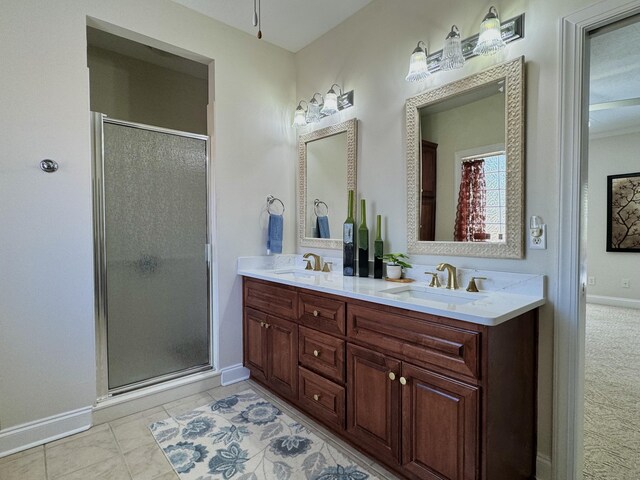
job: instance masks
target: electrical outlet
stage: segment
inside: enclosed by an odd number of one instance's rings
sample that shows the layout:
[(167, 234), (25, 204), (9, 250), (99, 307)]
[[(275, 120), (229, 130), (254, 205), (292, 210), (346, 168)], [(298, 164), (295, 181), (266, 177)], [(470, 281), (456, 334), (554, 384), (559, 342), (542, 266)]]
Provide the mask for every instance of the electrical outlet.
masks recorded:
[(630, 288), (630, 279), (626, 278), (622, 278), (624, 279), (621, 279), (621, 287), (624, 288)]
[(541, 233), (537, 236), (533, 235), (530, 228), (529, 241), (529, 249), (540, 249), (544, 250), (547, 248), (546, 235), (546, 224), (541, 224), (540, 229)]
[(588, 279), (588, 285), (594, 285), (596, 284), (596, 280), (594, 276), (589, 276)]

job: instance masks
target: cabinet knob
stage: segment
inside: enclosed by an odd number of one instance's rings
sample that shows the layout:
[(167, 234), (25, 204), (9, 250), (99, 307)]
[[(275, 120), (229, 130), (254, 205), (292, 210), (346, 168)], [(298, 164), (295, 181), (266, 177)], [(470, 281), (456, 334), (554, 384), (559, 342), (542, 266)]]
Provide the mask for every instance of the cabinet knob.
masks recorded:
[(314, 393), (313, 398), (315, 401), (319, 401), (320, 397), (320, 395), (319, 394), (315, 394)]
[(402, 385), (406, 385), (407, 383), (407, 382), (406, 378), (401, 376), (399, 379), (400, 384)]
[(396, 377), (395, 373), (391, 372), (389, 372), (388, 376), (390, 380), (394, 381)]
[(319, 357), (321, 352), (320, 350), (315, 350), (314, 349), (313, 354), (315, 357)]
[(260, 324), (261, 327), (264, 327), (265, 326), (265, 322), (261, 321)]
[(313, 316), (316, 317), (319, 315), (319, 312), (316, 310), (313, 311)]
[(270, 324), (266, 323), (264, 324), (266, 329), (268, 329), (270, 326)]

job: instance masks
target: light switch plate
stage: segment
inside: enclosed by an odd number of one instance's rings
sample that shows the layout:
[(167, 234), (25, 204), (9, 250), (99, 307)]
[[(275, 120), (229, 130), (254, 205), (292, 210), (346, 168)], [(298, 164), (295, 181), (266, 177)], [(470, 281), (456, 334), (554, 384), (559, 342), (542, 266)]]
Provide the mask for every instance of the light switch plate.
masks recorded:
[(546, 250), (547, 246), (546, 237), (546, 224), (541, 224), (540, 228), (542, 232), (540, 236), (533, 236), (529, 231), (529, 249), (539, 249)]

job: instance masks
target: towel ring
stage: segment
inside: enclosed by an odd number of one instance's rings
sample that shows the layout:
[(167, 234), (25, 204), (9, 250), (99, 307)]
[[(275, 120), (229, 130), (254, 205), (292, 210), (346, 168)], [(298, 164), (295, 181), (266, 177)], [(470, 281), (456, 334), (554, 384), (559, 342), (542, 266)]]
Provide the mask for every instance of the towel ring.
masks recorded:
[[(267, 211), (271, 214), (277, 214), (281, 215), (284, 213), (285, 209), (284, 203), (278, 198), (273, 196), (274, 195), (268, 195), (266, 201), (267, 199)], [(271, 210), (272, 204), (276, 201), (280, 203), (282, 207), (282, 212), (278, 213)]]
[[(318, 199), (314, 199), (314, 212), (316, 216), (327, 216), (329, 211), (328, 206), (326, 203)], [(326, 212), (322, 215), (319, 214), (319, 209), (320, 205), (324, 205)]]

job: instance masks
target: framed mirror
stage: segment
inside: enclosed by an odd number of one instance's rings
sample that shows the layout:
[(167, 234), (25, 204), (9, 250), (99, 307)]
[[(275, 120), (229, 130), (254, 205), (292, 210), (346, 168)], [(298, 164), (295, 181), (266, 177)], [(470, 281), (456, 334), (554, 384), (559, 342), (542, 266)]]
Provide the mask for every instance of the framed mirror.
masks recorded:
[(524, 170), (524, 58), (522, 57), (409, 98), (406, 103), (407, 159), (407, 230), (408, 252), (415, 254), (512, 258), (523, 258)]
[(348, 190), (356, 190), (357, 127), (357, 119), (352, 119), (342, 123), (299, 136), (298, 145), (298, 226), (300, 246), (334, 249), (342, 249), (342, 225), (347, 216), (347, 202)]

